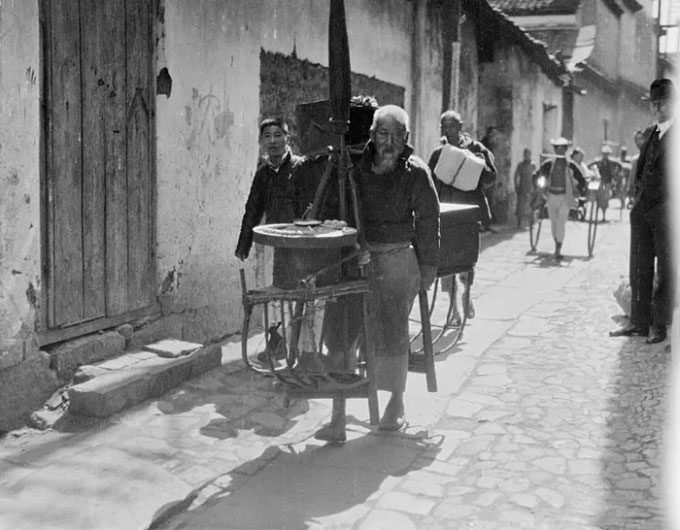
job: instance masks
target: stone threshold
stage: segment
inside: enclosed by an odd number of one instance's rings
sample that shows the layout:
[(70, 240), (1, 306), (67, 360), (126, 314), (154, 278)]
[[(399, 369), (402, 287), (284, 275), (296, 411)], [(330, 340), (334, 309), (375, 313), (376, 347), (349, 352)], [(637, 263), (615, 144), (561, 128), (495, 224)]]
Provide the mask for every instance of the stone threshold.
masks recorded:
[(76, 383), (68, 391), (69, 413), (76, 415), (104, 418), (151, 398), (159, 397), (187, 380), (198, 376), (222, 365), (222, 353), (220, 345), (214, 344), (207, 346), (196, 343), (190, 343), (174, 339), (166, 339), (144, 346), (140, 350), (129, 352), (95, 364), (80, 367), (74, 377)]

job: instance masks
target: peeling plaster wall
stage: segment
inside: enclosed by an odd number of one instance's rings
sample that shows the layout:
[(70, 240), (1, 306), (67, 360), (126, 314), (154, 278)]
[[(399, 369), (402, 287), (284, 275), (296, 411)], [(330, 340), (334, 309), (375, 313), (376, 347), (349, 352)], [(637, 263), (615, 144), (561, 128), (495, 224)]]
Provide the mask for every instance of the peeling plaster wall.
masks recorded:
[(24, 340), (29, 338), (34, 327), (40, 288), (40, 260), (39, 117), (39, 32), (37, 3), (20, 0), (5, 0), (0, 5), (0, 107), (0, 237), (0, 370), (19, 363), (23, 360)]
[[(480, 68), (480, 109), (479, 118), (480, 130), (493, 124), (507, 135), (507, 143), (505, 149), (509, 156), (505, 155), (504, 160), (498, 163), (498, 184), (494, 193), (503, 204), (509, 220), (514, 221), (515, 195), (513, 177), (515, 168), (522, 158), (522, 151), (530, 147), (534, 161), (538, 164), (540, 155), (544, 148), (546, 141), (559, 135), (562, 122), (562, 89), (546, 76), (538, 66), (517, 47), (498, 45), (494, 53), (495, 59), (494, 63), (481, 63)], [(554, 130), (544, 130), (544, 103), (554, 107), (554, 118), (551, 122)], [(504, 109), (498, 97), (499, 92), (510, 94), (511, 109)]]
[(627, 11), (621, 18), (621, 47), (620, 52), (619, 75), (626, 80), (646, 88), (651, 81), (656, 77), (656, 38), (652, 21), (643, 9), (633, 15)]
[[(210, 340), (239, 330), (241, 317), (239, 265), (233, 254), (244, 206), (257, 162), (260, 70), (259, 59), (262, 50), (290, 55), (327, 66), (328, 2), (265, 0), (256, 2), (199, 0), (164, 0), (159, 18), (158, 69), (166, 67), (172, 82), (172, 94), (157, 96), (158, 273), (157, 284), (165, 286), (162, 301), (165, 312), (184, 313), (184, 338)], [(346, 1), (346, 8), (352, 71), (405, 87), (405, 102), (410, 102), (411, 68), (412, 3), (403, 0), (378, 2)], [(245, 266), (248, 283), (254, 285), (256, 259), (249, 259)]]
[(457, 110), (461, 115), (464, 125), (464, 130), (475, 139), (481, 138), (481, 133), (477, 130), (478, 118), (479, 90), (479, 75), (480, 67), (478, 58), (475, 26), (466, 15), (460, 27), (460, 49), (458, 91), (458, 106)]
[(5, 0), (0, 3), (0, 130), (0, 434), (20, 424), (24, 415), (40, 407), (58, 385), (55, 374), (49, 369), (49, 356), (36, 348), (33, 332), (37, 320), (40, 286), (40, 218), (39, 141), (40, 79), (38, 3), (21, 0)]
[(636, 130), (645, 129), (651, 125), (653, 120), (647, 104), (636, 97), (628, 95), (623, 91), (618, 94), (605, 90), (594, 83), (584, 79), (578, 78), (577, 83), (588, 91), (587, 95), (574, 97), (574, 142), (581, 146), (585, 152), (585, 158), (588, 162), (598, 156), (604, 139), (604, 121), (608, 120), (608, 141), (616, 143), (615, 153), (618, 153), (618, 146), (626, 144), (630, 156), (637, 153), (633, 140), (633, 136)]
[[(539, 68), (527, 58), (523, 57), (521, 61), (521, 74), (516, 77), (514, 88), (514, 97), (513, 122), (523, 125), (516, 128), (511, 140), (512, 163), (511, 168), (510, 188), (514, 192), (514, 183), (512, 179), (516, 166), (522, 159), (523, 150), (527, 148), (531, 149), (533, 159), (538, 165), (542, 151), (551, 153), (552, 149), (549, 144), (549, 140), (560, 136), (562, 120), (562, 88), (555, 85)], [(544, 131), (544, 104), (555, 105), (555, 129)]]
[(594, 48), (587, 61), (609, 78), (614, 79), (618, 76), (619, 42), (619, 19), (605, 6), (604, 2), (596, 2), (597, 19), (595, 22), (584, 20), (584, 24), (597, 23), (597, 35)]

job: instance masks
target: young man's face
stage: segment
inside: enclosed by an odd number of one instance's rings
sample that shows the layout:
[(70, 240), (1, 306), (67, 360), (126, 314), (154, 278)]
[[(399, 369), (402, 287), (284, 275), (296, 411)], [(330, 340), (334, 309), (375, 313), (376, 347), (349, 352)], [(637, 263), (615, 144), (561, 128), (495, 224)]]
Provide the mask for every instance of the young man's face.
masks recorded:
[(408, 132), (403, 124), (391, 116), (387, 115), (378, 121), (375, 128), (371, 133), (371, 137), (376, 149), (377, 158), (376, 163), (389, 167), (393, 167), (406, 146), (408, 138)]
[(661, 99), (663, 100), (650, 101), (650, 106), (653, 114), (656, 120), (660, 123), (667, 121), (671, 115), (671, 103), (669, 99)]
[(641, 148), (644, 142), (644, 135), (640, 133), (637, 133), (634, 138), (634, 142), (639, 151)]
[(526, 148), (523, 152), (523, 159), (526, 161), (530, 161), (531, 159), (531, 151), (527, 149)]
[(578, 151), (572, 154), (572, 159), (578, 164), (580, 164), (582, 162), (584, 154)]
[(276, 125), (269, 125), (263, 129), (261, 137), (261, 143), (264, 150), (270, 157), (275, 159), (283, 157), (286, 151), (286, 147), (288, 146), (289, 136), (281, 128)]
[(459, 140), (459, 135), (462, 125), (460, 121), (455, 118), (451, 117), (446, 117), (440, 121), (440, 131), (441, 135), (446, 137), (448, 142), (451, 144), (457, 144)]
[(565, 155), (565, 154), (567, 150), (567, 146), (565, 145), (555, 145), (553, 147), (555, 154), (560, 155)]

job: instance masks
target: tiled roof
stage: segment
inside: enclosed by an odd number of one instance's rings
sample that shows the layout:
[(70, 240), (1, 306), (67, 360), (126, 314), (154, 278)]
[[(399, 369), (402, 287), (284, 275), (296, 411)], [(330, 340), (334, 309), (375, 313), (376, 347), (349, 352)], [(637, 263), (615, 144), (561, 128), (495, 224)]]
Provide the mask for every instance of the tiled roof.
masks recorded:
[(506, 14), (494, 6), (494, 0), (463, 0), (466, 10), (477, 20), (477, 24), (481, 46), (487, 48), (493, 48), (493, 44), (497, 41), (500, 35), (521, 47), (543, 71), (547, 75), (559, 85), (564, 85), (567, 72), (564, 64), (547, 51), (545, 44), (531, 36), (510, 20)]
[(539, 41), (545, 43), (547, 52), (550, 54), (562, 57), (564, 59), (571, 57), (578, 35), (578, 29), (542, 29), (540, 30), (532, 30), (527, 32), (530, 36)]
[(510, 16), (543, 15), (572, 14), (576, 13), (581, 0), (488, 0), (489, 4)]

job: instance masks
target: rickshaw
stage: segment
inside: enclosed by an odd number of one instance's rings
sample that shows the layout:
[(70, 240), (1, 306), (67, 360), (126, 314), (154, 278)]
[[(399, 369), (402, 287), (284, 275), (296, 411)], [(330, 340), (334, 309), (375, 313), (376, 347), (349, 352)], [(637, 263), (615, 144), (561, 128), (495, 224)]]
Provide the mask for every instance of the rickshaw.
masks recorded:
[[(588, 222), (587, 243), (587, 249), (589, 258), (593, 256), (599, 218), (600, 205), (609, 191), (607, 187), (597, 175), (587, 181), (587, 190), (585, 194), (578, 197), (576, 206), (570, 210), (568, 219), (572, 221)], [(543, 219), (549, 219), (546, 205), (547, 185), (547, 178), (541, 175), (537, 177), (531, 203), (531, 211), (529, 217), (529, 235), (531, 252), (536, 251), (541, 232)]]
[[(474, 205), (451, 203), (440, 203), (440, 222), (441, 240), (440, 260), (435, 281), (428, 295), (430, 301), (429, 310), (429, 324), (432, 330), (432, 344), (435, 355), (445, 354), (459, 343), (468, 319), (472, 317), (474, 310), (471, 298), (471, 289), (474, 281), (475, 267), (479, 255), (480, 243), (479, 229), (480, 221), (479, 207)], [(416, 355), (423, 351), (422, 322), (420, 315), (414, 314), (410, 320), (415, 323), (415, 332), (411, 334), (411, 352)], [(445, 295), (448, 300), (448, 305), (436, 305), (439, 295)]]

